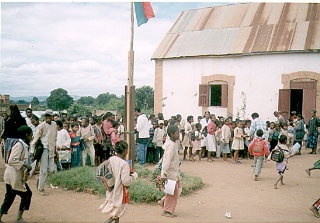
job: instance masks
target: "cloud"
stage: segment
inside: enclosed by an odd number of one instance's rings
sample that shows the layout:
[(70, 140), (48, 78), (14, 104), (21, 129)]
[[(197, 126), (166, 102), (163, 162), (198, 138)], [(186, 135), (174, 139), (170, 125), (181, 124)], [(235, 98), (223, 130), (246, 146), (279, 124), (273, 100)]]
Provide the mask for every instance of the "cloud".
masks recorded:
[[(2, 58), (0, 76), (1, 85), (0, 94), (8, 94), (15, 96), (49, 95), (50, 91), (56, 88), (63, 88), (73, 95), (89, 95), (96, 96), (101, 93), (108, 92), (122, 95), (127, 81), (127, 75), (128, 53), (130, 41), (130, 5), (125, 3), (11, 3), (2, 3), (2, 13), (1, 54)], [(151, 56), (162, 38), (172, 25), (173, 21), (165, 18), (157, 18), (140, 27), (135, 26), (135, 40), (134, 44), (135, 56), (135, 86), (140, 87), (147, 84), (153, 86), (154, 78), (154, 62), (150, 60)]]
[[(65, 88), (71, 95), (94, 96), (106, 92), (123, 95), (124, 87), (127, 83), (128, 61), (128, 53), (130, 41), (130, 4), (114, 2), (88, 3), (18, 3), (3, 2), (1, 6), (1, 59), (0, 82), (0, 94), (9, 94), (13, 96), (48, 96), (51, 91), (57, 88)], [(153, 53), (182, 11), (199, 7), (204, 7), (221, 3), (193, 3), (156, 2), (152, 3), (156, 16), (140, 27), (135, 26), (134, 44), (135, 58), (134, 83), (137, 88), (146, 85), (154, 86), (154, 61), (150, 61)]]

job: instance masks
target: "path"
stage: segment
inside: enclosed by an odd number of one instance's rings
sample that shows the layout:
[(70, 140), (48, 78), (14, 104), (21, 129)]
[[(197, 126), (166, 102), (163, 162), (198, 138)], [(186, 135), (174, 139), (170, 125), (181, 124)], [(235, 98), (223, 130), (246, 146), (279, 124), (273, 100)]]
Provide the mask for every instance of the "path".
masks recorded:
[[(274, 162), (268, 162), (262, 172), (261, 180), (257, 182), (253, 181), (253, 177), (251, 165), (252, 160), (243, 160), (241, 165), (226, 163), (220, 159), (210, 163), (204, 160), (200, 162), (193, 162), (187, 161), (182, 163), (182, 170), (188, 174), (201, 176), (206, 185), (205, 188), (189, 196), (179, 198), (176, 213), (179, 217), (172, 219), (161, 216), (161, 207), (153, 205), (130, 204), (127, 212), (120, 222), (148, 222), (152, 223), (163, 222), (211, 222), (319, 222), (308, 209), (313, 201), (320, 197), (320, 171), (315, 170), (309, 178), (304, 169), (312, 166), (315, 161), (320, 159), (320, 155), (310, 155), (303, 151), (303, 155), (294, 157), (289, 160), (289, 169), (285, 174), (284, 181), (287, 185), (281, 186), (276, 190), (272, 187), (277, 175)], [(35, 181), (31, 179), (30, 183), (33, 196), (31, 210), (25, 213), (25, 220), (29, 222), (87, 222), (103, 222), (107, 218), (96, 210), (103, 201), (103, 197), (58, 189), (46, 188), (51, 196), (43, 197), (36, 192)], [(18, 208), (20, 198), (17, 198), (10, 212), (3, 219), (6, 223), (13, 222)], [(0, 201), (4, 198), (5, 188), (4, 183), (0, 181)], [(230, 211), (233, 219), (226, 219), (224, 215), (226, 211)], [(0, 168), (4, 165), (1, 159)]]

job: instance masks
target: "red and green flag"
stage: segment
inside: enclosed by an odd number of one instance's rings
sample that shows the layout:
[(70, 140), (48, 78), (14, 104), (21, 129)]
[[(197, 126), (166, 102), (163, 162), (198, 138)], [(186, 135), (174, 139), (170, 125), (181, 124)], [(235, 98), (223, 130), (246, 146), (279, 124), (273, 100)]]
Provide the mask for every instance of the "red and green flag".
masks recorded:
[(147, 23), (149, 19), (155, 17), (152, 7), (150, 3), (151, 2), (134, 2), (136, 18), (138, 26), (143, 25), (141, 24)]

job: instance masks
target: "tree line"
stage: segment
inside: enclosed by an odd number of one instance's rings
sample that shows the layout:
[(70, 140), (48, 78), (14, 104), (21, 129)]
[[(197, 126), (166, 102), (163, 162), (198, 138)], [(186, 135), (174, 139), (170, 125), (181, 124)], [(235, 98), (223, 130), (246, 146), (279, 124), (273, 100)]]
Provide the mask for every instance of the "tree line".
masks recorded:
[[(44, 101), (39, 101), (38, 97), (34, 97), (31, 101), (20, 100), (16, 101), (11, 101), (11, 103), (24, 104), (31, 104), (34, 110), (44, 110), (48, 108), (59, 111), (66, 110), (71, 114), (76, 113), (83, 115), (87, 114), (89, 112), (93, 112), (93, 110), (105, 110), (120, 111), (120, 113), (124, 113), (125, 103), (125, 99), (123, 95), (118, 97), (117, 95), (108, 92), (99, 94), (96, 98), (89, 96), (83, 96), (76, 100), (71, 96), (69, 95), (67, 90), (61, 88), (57, 88), (50, 92), (50, 96)], [(144, 86), (136, 89), (136, 103), (144, 112), (149, 113), (153, 113), (154, 99), (154, 91), (152, 87), (148, 86)]]

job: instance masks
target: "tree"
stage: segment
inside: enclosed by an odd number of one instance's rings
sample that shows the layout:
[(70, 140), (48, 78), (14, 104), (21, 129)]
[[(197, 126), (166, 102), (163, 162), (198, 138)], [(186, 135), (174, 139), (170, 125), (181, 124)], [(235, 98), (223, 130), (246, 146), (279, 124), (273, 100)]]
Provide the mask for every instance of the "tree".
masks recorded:
[(26, 101), (21, 99), (22, 100), (18, 100), (17, 103), (17, 104), (21, 104), (26, 105), (30, 103)]
[(90, 105), (90, 106), (94, 104), (95, 103), (95, 99), (91, 96), (84, 96), (80, 98), (77, 100), (78, 105), (79, 104), (86, 105)]
[(73, 102), (73, 98), (70, 96), (69, 96), (67, 91), (61, 88), (59, 88), (50, 92), (50, 96), (46, 99), (47, 105), (50, 109), (58, 110), (62, 110), (67, 109), (70, 107)]
[(96, 105), (104, 105), (108, 103), (111, 98), (116, 98), (118, 97), (114, 94), (109, 94), (108, 92), (106, 93), (99, 94), (95, 101)]
[(87, 114), (92, 112), (92, 109), (89, 108), (84, 105), (80, 104), (72, 104), (67, 111), (68, 113), (69, 114), (74, 115), (72, 114), (77, 114), (81, 116), (83, 116), (87, 115)]
[(144, 86), (140, 88), (137, 88), (136, 91), (136, 105), (142, 109), (143, 110), (153, 110), (154, 102), (154, 91), (152, 87), (148, 86)]
[(33, 106), (41, 104), (40, 103), (39, 99), (37, 97), (33, 97), (32, 101), (31, 102), (32, 107)]

